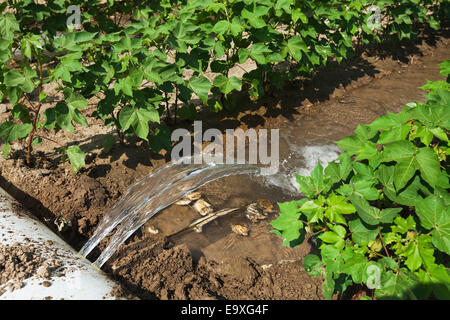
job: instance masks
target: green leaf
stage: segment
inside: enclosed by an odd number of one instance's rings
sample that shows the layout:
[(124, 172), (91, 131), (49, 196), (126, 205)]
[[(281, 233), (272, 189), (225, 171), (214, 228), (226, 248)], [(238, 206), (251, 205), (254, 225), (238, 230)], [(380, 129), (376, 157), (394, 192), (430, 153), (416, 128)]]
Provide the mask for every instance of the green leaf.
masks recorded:
[(367, 267), (368, 263), (368, 261), (366, 257), (362, 254), (355, 254), (345, 261), (343, 265), (342, 272), (351, 275), (353, 282), (356, 283), (361, 284), (363, 281), (363, 277)]
[(450, 254), (450, 207), (445, 205), (444, 200), (436, 195), (432, 195), (417, 203), (416, 212), (419, 217), (422, 226), (427, 229), (432, 231), (432, 244), (441, 251)]
[(383, 257), (382, 259), (378, 260), (378, 264), (379, 262), (384, 268), (385, 269), (390, 269), (394, 271), (395, 271), (399, 270), (399, 266), (397, 262), (392, 258), (388, 257)]
[(341, 255), (341, 250), (337, 248), (334, 246), (328, 245), (326, 245), (322, 247), (321, 252), (322, 259), (326, 265), (328, 271), (335, 273), (339, 272), (342, 266), (343, 262)]
[(411, 127), (407, 125), (402, 125), (400, 126), (394, 127), (390, 130), (383, 131), (380, 135), (379, 140), (378, 138), (377, 144), (385, 144), (396, 141), (405, 140), (408, 135), (410, 131)]
[(132, 78), (128, 76), (128, 77), (121, 79), (114, 83), (114, 88), (116, 95), (119, 95), (120, 92), (122, 92), (126, 95), (131, 96), (133, 96), (133, 80)]
[(84, 109), (88, 107), (88, 103), (85, 97), (80, 94), (66, 91), (65, 94), (66, 99), (65, 100), (69, 107), (73, 109)]
[(386, 196), (391, 200), (402, 205), (409, 206), (415, 206), (417, 202), (423, 199), (421, 195), (426, 188), (424, 185), (422, 185), (420, 176), (416, 176), (408, 185), (399, 192), (395, 188), (393, 183), (395, 167), (382, 165), (379, 168), (377, 172), (377, 176), (380, 181), (384, 186), (383, 191)]
[(203, 103), (207, 104), (209, 91), (212, 87), (212, 86), (209, 80), (203, 76), (193, 76), (189, 81), (188, 85), (190, 89), (192, 89), (194, 93), (198, 95), (199, 97), (203, 102)]
[(306, 24), (308, 20), (306, 15), (302, 12), (300, 8), (295, 8), (297, 9), (292, 10), (292, 21), (295, 23), (297, 23), (298, 20), (302, 20), (301, 21)]
[(300, 191), (304, 193), (306, 196), (311, 197), (318, 195), (322, 192), (327, 191), (331, 187), (328, 183), (324, 181), (323, 168), (319, 161), (318, 164), (311, 173), (311, 177), (305, 177), (296, 175), (296, 179), (300, 186)]
[(410, 242), (405, 249), (402, 255), (406, 257), (407, 259), (405, 263), (411, 271), (416, 271), (422, 264), (426, 267), (434, 264), (434, 250), (431, 244), (431, 239), (429, 235), (421, 235), (415, 240)]
[(438, 65), (442, 69), (440, 73), (441, 75), (446, 76), (450, 75), (450, 60), (447, 60)]
[(300, 212), (301, 211), (307, 216), (309, 224), (310, 223), (315, 223), (319, 221), (323, 221), (324, 212), (325, 208), (324, 209), (323, 204), (322, 202), (321, 204), (319, 200), (311, 200), (313, 201), (308, 201), (304, 203), (303, 204), (300, 208)]
[(424, 180), (426, 181), (433, 187), (438, 183), (441, 172), (440, 171), (440, 162), (437, 156), (432, 149), (428, 148), (421, 148), (418, 152), (416, 158), (415, 158), (419, 169)]
[(302, 242), (304, 238), (304, 227), (303, 222), (299, 220), (301, 213), (299, 210), (299, 201), (290, 201), (292, 202), (279, 203), (280, 210), (281, 212), (279, 217), (270, 223), (275, 229), (280, 231), (283, 238), (284, 239), (283, 246), (289, 246), (294, 247)]
[(229, 21), (225, 20), (221, 20), (215, 24), (213, 28), (213, 32), (220, 35), (226, 33), (229, 29), (230, 31), (231, 24)]
[(25, 76), (18, 71), (16, 70), (9, 70), (4, 76), (4, 84), (10, 87), (15, 87), (24, 83), (25, 81)]
[(151, 134), (149, 144), (152, 149), (156, 152), (160, 152), (163, 148), (169, 152), (172, 146), (171, 137), (171, 131), (169, 127), (164, 124), (162, 125), (161, 125)]
[(302, 51), (306, 53), (308, 52), (308, 49), (306, 44), (300, 36), (293, 36), (288, 40), (287, 47), (289, 52), (295, 60), (300, 61), (302, 57)]
[(2, 150), (2, 154), (5, 159), (9, 154), (10, 152), (10, 144), (6, 142), (4, 145), (3, 149)]
[(325, 169), (325, 175), (329, 178), (331, 183), (336, 183), (340, 181), (345, 181), (350, 173), (352, 169), (351, 158), (347, 153), (343, 153), (339, 158), (339, 162), (335, 162), (329, 163), (327, 167)]
[(36, 146), (42, 143), (42, 138), (38, 137), (35, 137), (32, 142), (32, 146)]
[(333, 278), (333, 273), (329, 271), (328, 272), (328, 267), (326, 272), (324, 281), (323, 286), (323, 292), (324, 296), (327, 300), (331, 300), (334, 292), (335, 290), (335, 282)]
[(438, 183), (440, 175), (440, 164), (438, 158), (431, 148), (422, 148), (417, 151), (416, 150), (411, 142), (403, 140), (404, 141), (398, 141), (385, 146), (381, 159), (384, 162), (396, 161), (397, 163), (394, 176), (394, 183), (398, 191), (401, 189), (411, 180), (417, 170), (420, 170), (423, 178), (433, 187)]
[(290, 12), (291, 14), (291, 7), (290, 9), (291, 4), (291, 0), (277, 0), (275, 4), (275, 10), (282, 10), (289, 14)]
[[(361, 196), (365, 199), (371, 201), (378, 200), (379, 196), (379, 193), (377, 189), (373, 187), (376, 181), (375, 179), (370, 179), (370, 180), (363, 176), (356, 176), (352, 179), (352, 181), (355, 192), (356, 195)], [(356, 181), (355, 181), (357, 177), (360, 177), (360, 180)]]
[(310, 254), (304, 258), (303, 266), (306, 272), (310, 275), (317, 277), (321, 275), (322, 271), (323, 264), (318, 255)]
[(250, 55), (250, 50), (246, 49), (240, 49), (238, 52), (239, 63), (242, 64), (246, 62)]
[(343, 249), (345, 244), (343, 237), (342, 237), (338, 234), (336, 232), (328, 231), (323, 233), (318, 237), (322, 240), (322, 241), (328, 244), (333, 244), (336, 248), (341, 249)]
[(344, 214), (351, 214), (357, 211), (351, 203), (348, 203), (346, 197), (341, 196), (331, 193), (328, 198), (326, 202), (327, 202), (328, 207), (325, 212), (325, 216), (332, 222), (340, 223), (345, 225), (347, 224), (346, 220), (341, 216)]
[(253, 6), (252, 11), (250, 11), (246, 8), (244, 8), (241, 12), (241, 16), (248, 21), (249, 24), (254, 28), (258, 29), (262, 28), (266, 26), (266, 22), (265, 21), (262, 17), (263, 16), (270, 10), (270, 8), (265, 6)]
[(388, 271), (381, 273), (381, 279), (380, 283), (382, 288), (375, 290), (375, 298), (380, 299), (398, 299), (402, 300), (411, 299), (417, 299), (413, 291), (414, 287), (416, 286), (418, 281), (417, 277), (406, 269), (402, 269), (398, 272)]
[(213, 84), (214, 86), (219, 88), (219, 89), (223, 94), (228, 95), (231, 91), (236, 90), (240, 91), (242, 87), (242, 85), (241, 80), (234, 76), (228, 78), (223, 75), (219, 75), (214, 79)]
[(1, 38), (5, 39), (10, 40), (14, 39), (15, 35), (15, 31), (19, 31), (20, 30), (20, 26), (15, 17), (12, 13), (2, 13), (0, 16), (0, 32)]
[(297, 174), (296, 175), (296, 180), (300, 187), (299, 191), (304, 193), (306, 196), (311, 198), (312, 197), (315, 195), (315, 189), (313, 185), (312, 184), (312, 179), (309, 177), (301, 176)]
[(160, 120), (158, 111), (154, 108), (150, 106), (145, 107), (129, 106), (125, 106), (120, 110), (119, 115), (119, 122), (123, 131), (125, 131), (132, 127), (137, 136), (146, 141), (149, 133), (149, 128), (148, 121), (159, 123)]
[(378, 229), (369, 225), (364, 224), (364, 223), (360, 218), (356, 218), (348, 222), (350, 230), (352, 233), (352, 239), (356, 244), (361, 245), (368, 244), (370, 240), (375, 240), (378, 234)]
[(85, 42), (89, 41), (93, 38), (94, 38), (97, 33), (92, 33), (84, 31), (79, 31), (74, 33), (75, 37), (74, 36), (74, 41), (77, 43)]
[(259, 64), (263, 65), (267, 63), (266, 59), (265, 54), (270, 53), (273, 51), (269, 49), (266, 44), (262, 43), (257, 43), (252, 45), (250, 52), (250, 57), (256, 61)]
[(85, 166), (85, 153), (77, 146), (71, 146), (67, 148), (66, 152), (72, 167), (73, 172), (76, 173), (78, 172), (80, 168)]
[(42, 45), (40, 41), (41, 37), (38, 35), (33, 34), (29, 34), (22, 38), (22, 39), (20, 43), (21, 45), (21, 49), (22, 55), (30, 59), (32, 58), (32, 49), (35, 47), (41, 47)]
[(414, 146), (411, 142), (403, 140), (404, 141), (397, 141), (385, 146), (383, 152), (381, 160), (384, 162), (399, 161), (406, 161), (410, 160), (415, 154), (415, 150)]
[(114, 145), (116, 140), (115, 137), (114, 137), (110, 135), (106, 135), (103, 139), (103, 140), (102, 144), (104, 149), (106, 153), (109, 153), (112, 149)]
[(373, 207), (365, 200), (357, 196), (353, 195), (348, 197), (349, 199), (355, 207), (359, 215), (364, 222), (370, 225), (377, 225), (383, 223), (391, 223), (398, 214), (398, 213), (402, 211), (402, 208), (388, 208), (381, 210), (377, 208)]
[(394, 184), (397, 190), (400, 190), (411, 180), (418, 168), (414, 157), (411, 158), (407, 160), (399, 160), (396, 165), (395, 168), (394, 180)]
[(448, 107), (450, 104), (450, 95), (448, 90), (437, 89), (427, 96), (429, 100), (428, 100), (426, 104), (421, 104), (417, 107), (411, 110), (411, 112), (415, 119), (419, 120), (425, 124), (426, 126), (431, 128), (436, 127), (442, 127), (448, 130), (450, 129), (450, 116), (448, 112)]
[(356, 160), (373, 159), (377, 154), (378, 150), (373, 142), (367, 141), (357, 136), (350, 136), (352, 137), (347, 137), (337, 142), (338, 147), (347, 151), (349, 155), (358, 155)]
[(413, 217), (411, 216), (410, 216), (405, 219), (399, 216), (394, 219), (394, 221), (395, 225), (392, 225), (391, 228), (393, 232), (397, 232), (402, 234), (406, 234), (408, 231), (412, 231), (416, 230), (416, 223)]
[(0, 136), (7, 144), (16, 140), (25, 138), (31, 131), (33, 127), (31, 123), (22, 124), (18, 124), (11, 122), (5, 122), (0, 125)]
[(435, 296), (439, 299), (444, 300), (450, 300), (450, 276), (448, 270), (442, 265), (435, 265), (430, 266), (425, 269), (419, 269), (417, 274), (426, 292), (423, 299), (428, 298), (429, 294), (433, 291)]

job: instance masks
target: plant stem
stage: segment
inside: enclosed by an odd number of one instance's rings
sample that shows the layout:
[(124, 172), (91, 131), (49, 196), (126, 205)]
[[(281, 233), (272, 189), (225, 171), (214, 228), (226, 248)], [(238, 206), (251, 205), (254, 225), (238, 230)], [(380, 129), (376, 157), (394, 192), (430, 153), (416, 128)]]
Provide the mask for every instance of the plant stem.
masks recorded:
[(179, 86), (175, 85), (175, 91), (176, 89), (175, 96), (175, 108), (174, 119), (174, 123), (175, 125), (177, 120), (177, 116), (178, 100), (178, 87)]
[(41, 107), (41, 98), (40, 98), (43, 87), (42, 83), (43, 75), (41, 62), (39, 58), (40, 57), (37, 57), (39, 73), (39, 77), (38, 96), (38, 102), (37, 106), (34, 111), (35, 113), (32, 124), (32, 129), (29, 135), (27, 154), (26, 161), (27, 165), (31, 164), (32, 143), (36, 128), (37, 120), (38, 120)]
[(380, 224), (379, 226), (378, 224), (378, 229), (380, 238), (384, 249), (387, 256), (387, 257), (391, 257), (390, 256), (385, 245), (381, 232)]
[(60, 147), (64, 147), (65, 146), (56, 141), (50, 138), (38, 135), (35, 135), (35, 137), (41, 138), (52, 142), (60, 146)]
[(36, 112), (36, 108), (32, 102), (31, 102), (25, 92), (23, 95), (23, 96), (25, 99), (26, 100), (27, 100), (30, 105), (31, 110), (34, 112)]
[(169, 101), (167, 92), (164, 92), (164, 97), (166, 104), (167, 119), (168, 118), (170, 118), (169, 102)]

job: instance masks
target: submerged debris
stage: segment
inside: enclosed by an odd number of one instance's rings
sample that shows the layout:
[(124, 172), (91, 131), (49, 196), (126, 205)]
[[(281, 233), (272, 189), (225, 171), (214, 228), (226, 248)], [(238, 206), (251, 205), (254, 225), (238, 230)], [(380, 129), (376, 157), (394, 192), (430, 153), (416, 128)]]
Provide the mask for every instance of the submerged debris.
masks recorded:
[(230, 213), (235, 211), (239, 209), (238, 208), (234, 208), (232, 209), (225, 209), (209, 214), (208, 215), (196, 220), (187, 227), (168, 236), (166, 237), (168, 238), (172, 237), (185, 231), (189, 230), (193, 230), (198, 233), (202, 232), (203, 225), (204, 226), (210, 222), (221, 216), (223, 216)]
[(194, 201), (199, 200), (201, 197), (201, 193), (197, 191), (196, 192), (192, 192), (188, 194), (183, 198), (175, 202), (176, 205), (182, 206), (186, 206), (190, 204)]
[(61, 232), (65, 229), (65, 227), (69, 225), (69, 222), (62, 216), (58, 216), (54, 221), (54, 223), (57, 227), (58, 231)]
[(193, 207), (200, 215), (205, 216), (213, 212), (213, 208), (212, 207), (209, 203), (202, 199), (198, 199), (194, 204)]
[(271, 213), (275, 213), (276, 211), (273, 204), (270, 200), (266, 199), (260, 199), (256, 202), (259, 207), (259, 208), (263, 210), (263, 212), (268, 214)]
[(212, 221), (221, 216), (223, 216), (232, 212), (238, 210), (238, 208), (235, 208), (231, 209), (224, 209), (217, 212), (214, 212), (208, 215), (193, 222), (188, 228), (192, 228), (194, 231), (199, 233), (202, 232), (202, 227)]
[(257, 203), (252, 203), (246, 207), (246, 217), (253, 222), (257, 222), (258, 220), (262, 220), (267, 218), (268, 217), (267, 213), (266, 213), (259, 207)]
[(192, 201), (199, 200), (201, 197), (201, 193), (199, 191), (195, 191), (193, 192), (192, 192), (186, 195), (186, 198)]
[(159, 228), (158, 230), (155, 226), (151, 225), (147, 227), (147, 231), (151, 234), (155, 235), (160, 233)]
[(248, 236), (248, 233), (249, 231), (247, 227), (240, 225), (232, 225), (232, 231), (237, 234), (243, 236)]
[(184, 199), (181, 199), (175, 202), (175, 205), (181, 206), (185, 206), (189, 205), (192, 201), (186, 198), (182, 198)]

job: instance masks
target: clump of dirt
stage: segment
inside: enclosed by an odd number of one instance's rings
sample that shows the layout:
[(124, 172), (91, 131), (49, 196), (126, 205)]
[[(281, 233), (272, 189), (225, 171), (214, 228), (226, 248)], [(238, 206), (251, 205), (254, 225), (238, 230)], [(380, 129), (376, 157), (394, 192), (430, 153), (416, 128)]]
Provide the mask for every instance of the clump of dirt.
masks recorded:
[(60, 259), (52, 258), (44, 258), (41, 254), (39, 249), (32, 245), (27, 245), (16, 243), (9, 245), (0, 245), (0, 296), (4, 293), (6, 289), (13, 291), (17, 289), (21, 289), (24, 285), (24, 281), (32, 276), (44, 280), (41, 284), (45, 287), (52, 285), (49, 281), (56, 270), (60, 269), (63, 264)]
[[(15, 289), (19, 289), (23, 287), (23, 281), (36, 273), (38, 268), (43, 264), (43, 260), (37, 250), (32, 246), (25, 246), (17, 244), (13, 244), (12, 246), (0, 246), (0, 295), (4, 293), (6, 287), (11, 291)], [(4, 285), (9, 282), (7, 286)]]
[(301, 262), (289, 262), (272, 265), (260, 265), (248, 258), (237, 258), (231, 257), (220, 262), (210, 261), (203, 257), (196, 263), (193, 259), (189, 248), (184, 244), (167, 247), (171, 245), (162, 237), (158, 239), (145, 239), (122, 247), (106, 266), (107, 270), (128, 289), (134, 292), (138, 290), (139, 296), (150, 299), (173, 299), (177, 300), (194, 299), (293, 299), (322, 299), (321, 286), (321, 280), (308, 275), (301, 269)]

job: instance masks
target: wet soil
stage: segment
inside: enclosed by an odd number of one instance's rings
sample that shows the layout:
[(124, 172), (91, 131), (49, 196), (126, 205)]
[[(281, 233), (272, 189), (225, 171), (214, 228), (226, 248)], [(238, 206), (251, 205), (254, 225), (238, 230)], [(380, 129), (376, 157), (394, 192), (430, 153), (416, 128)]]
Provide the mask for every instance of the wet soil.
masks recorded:
[[(172, 206), (162, 211), (131, 237), (103, 268), (126, 289), (145, 299), (323, 299), (320, 279), (307, 276), (302, 267), (302, 259), (316, 248), (309, 240), (294, 249), (282, 248), (280, 239), (270, 232), (269, 222), (276, 217), (276, 212), (266, 220), (253, 223), (245, 218), (243, 207), (260, 198), (267, 198), (275, 203), (292, 199), (295, 186), (289, 184), (289, 174), (296, 170), (311, 169), (305, 151), (307, 147), (327, 145), (352, 133), (359, 123), (368, 123), (389, 111), (397, 112), (409, 101), (424, 101), (423, 92), (419, 89), (426, 81), (440, 79), (438, 63), (450, 58), (448, 50), (449, 38), (441, 36), (434, 39), (422, 39), (417, 43), (375, 52), (344, 63), (331, 70), (321, 70), (313, 80), (293, 82), (281, 90), (258, 102), (242, 99), (240, 112), (203, 115), (204, 123), (203, 128), (280, 128), (280, 160), (284, 159), (279, 175), (270, 180), (259, 181), (246, 176), (227, 177), (199, 189), (216, 210), (236, 207), (241, 209), (229, 216), (221, 217), (205, 227), (202, 233), (188, 232), (169, 239), (164, 237), (191, 223), (198, 215), (189, 207)], [(102, 217), (132, 183), (143, 177), (168, 160), (168, 154), (155, 154), (141, 143), (116, 144), (109, 154), (102, 150), (102, 139), (112, 132), (95, 119), (88, 117), (89, 127), (79, 128), (75, 136), (62, 132), (57, 134), (43, 133), (63, 145), (78, 144), (87, 154), (87, 166), (74, 176), (68, 163), (61, 164), (56, 144), (47, 141), (35, 149), (35, 165), (31, 168), (24, 164), (25, 147), (19, 143), (12, 145), (12, 155), (7, 159), (0, 158), (0, 186), (21, 202), (35, 215), (78, 250), (85, 243)], [(246, 238), (230, 231), (233, 224), (240, 224), (249, 228), (249, 234)], [(89, 258), (94, 259), (108, 242), (106, 238)], [(161, 232), (156, 236), (148, 232), (149, 225), (157, 227)], [(94, 110), (94, 106), (84, 111), (87, 116)], [(179, 126), (190, 127), (189, 122), (180, 122)], [(5, 120), (6, 114), (0, 112), (0, 121)], [(11, 109), (10, 105), (2, 105), (3, 109)]]

